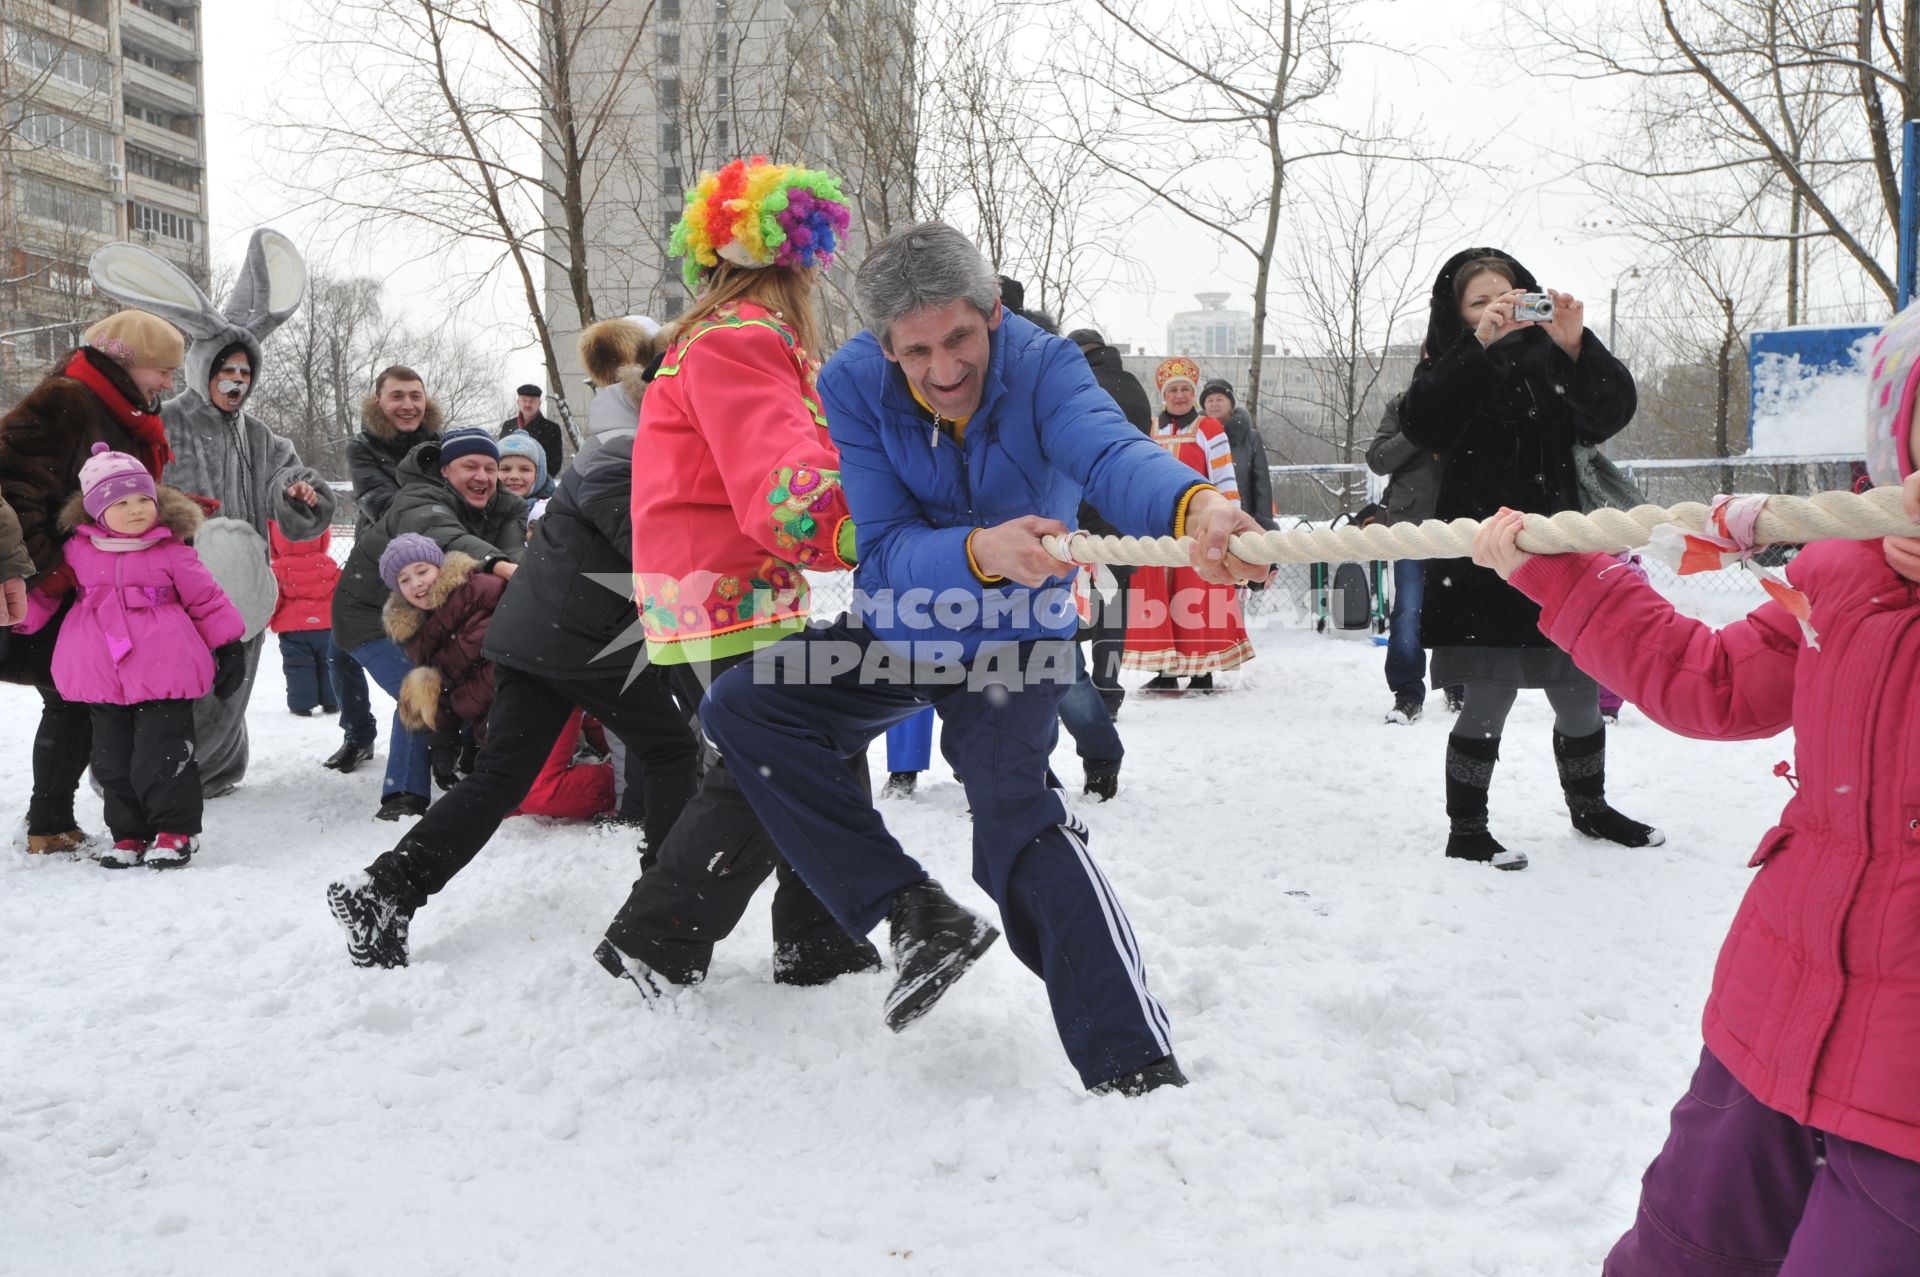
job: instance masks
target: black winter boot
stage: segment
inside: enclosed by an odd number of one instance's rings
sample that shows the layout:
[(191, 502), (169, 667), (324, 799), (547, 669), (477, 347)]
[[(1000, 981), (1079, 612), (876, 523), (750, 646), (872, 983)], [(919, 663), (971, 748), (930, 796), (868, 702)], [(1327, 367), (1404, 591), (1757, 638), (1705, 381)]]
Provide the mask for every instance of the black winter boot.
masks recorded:
[(1446, 857), (1486, 863), (1503, 870), (1521, 870), (1528, 866), (1526, 855), (1505, 849), (1488, 831), (1488, 792), (1499, 751), (1499, 737), (1482, 740), (1464, 738), (1449, 734), (1446, 758), (1446, 808), (1450, 823), (1450, 833), (1445, 853)]
[(362, 763), (370, 760), (374, 754), (374, 745), (369, 742), (346, 742), (322, 763), (324, 767), (345, 773), (351, 773)]
[(1000, 938), (998, 930), (954, 901), (935, 880), (929, 879), (897, 892), (887, 918), (898, 975), (885, 1003), (885, 1019), (890, 1029), (899, 1032), (930, 1010), (938, 999)]
[(1666, 842), (1662, 831), (1627, 817), (1610, 807), (1604, 796), (1606, 732), (1604, 727), (1588, 736), (1573, 739), (1555, 731), (1552, 741), (1560, 779), (1574, 829), (1587, 836), (1631, 847), (1657, 846)]

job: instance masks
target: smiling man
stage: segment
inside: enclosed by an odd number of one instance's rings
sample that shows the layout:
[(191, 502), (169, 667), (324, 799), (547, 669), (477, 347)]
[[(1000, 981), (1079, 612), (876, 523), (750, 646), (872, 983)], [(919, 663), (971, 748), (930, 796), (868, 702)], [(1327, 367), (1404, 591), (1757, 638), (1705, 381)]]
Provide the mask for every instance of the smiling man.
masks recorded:
[(715, 682), (701, 715), (708, 734), (790, 863), (851, 933), (862, 935), (887, 918), (899, 973), (885, 1012), (896, 1031), (920, 1016), (992, 944), (998, 933), (950, 899), (888, 832), (869, 798), (847, 779), (845, 758), (930, 703), (944, 719), (942, 750), (963, 779), (973, 815), (973, 878), (997, 901), (1013, 954), (1045, 980), (1063, 1045), (1088, 1089), (1134, 1094), (1185, 1081), (1173, 1054), (1165, 1013), (1147, 990), (1144, 967), (1116, 895), (1089, 855), (1087, 830), (1047, 782), (1060, 698), (1074, 679), (1072, 570), (1044, 549), (1044, 535), (1067, 532), (1083, 495), (1127, 533), (1195, 536), (1194, 570), (1215, 583), (1267, 575), (1227, 553), (1227, 537), (1260, 525), (1129, 425), (1075, 346), (1002, 309), (994, 271), (962, 234), (936, 222), (892, 234), (872, 247), (856, 279), (859, 306), (870, 327), (830, 360), (818, 381), (857, 533), (856, 601), (849, 620), (794, 636)]

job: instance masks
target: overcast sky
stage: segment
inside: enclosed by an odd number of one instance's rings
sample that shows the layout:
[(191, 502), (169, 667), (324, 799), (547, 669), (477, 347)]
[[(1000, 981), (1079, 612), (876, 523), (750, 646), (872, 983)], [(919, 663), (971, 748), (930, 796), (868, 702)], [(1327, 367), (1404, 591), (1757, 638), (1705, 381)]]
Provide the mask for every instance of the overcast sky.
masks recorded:
[[(1490, 143), (1506, 171), (1472, 170), (1461, 174), (1430, 268), (1467, 243), (1495, 243), (1509, 249), (1547, 283), (1588, 299), (1590, 325), (1604, 332), (1607, 290), (1637, 261), (1633, 242), (1593, 230), (1609, 211), (1566, 171), (1564, 156), (1600, 126), (1602, 110), (1620, 94), (1616, 86), (1539, 78), (1504, 54), (1499, 25), (1509, 18), (1510, 0), (1380, 1), (1375, 33), (1390, 31), (1396, 52), (1357, 55), (1350, 61), (1339, 106), (1363, 123), (1370, 109), (1421, 123), (1442, 153), (1463, 154)], [(317, 214), (296, 207), (280, 186), (287, 162), (268, 125), (270, 106), (302, 73), (284, 35), (308, 8), (295, 0), (211, 0), (205, 14), (212, 246), (216, 260), (233, 260), (256, 225), (274, 224), (302, 243), (329, 244), (328, 227)], [(1168, 317), (1192, 306), (1195, 291), (1227, 289), (1236, 308), (1248, 307), (1253, 265), (1243, 252), (1218, 247), (1191, 225), (1162, 214), (1142, 219), (1134, 248), (1152, 262), (1138, 287), (1111, 287), (1099, 297), (1094, 314), (1064, 316), (1069, 323), (1098, 322), (1110, 338), (1160, 350)], [(341, 241), (328, 247), (334, 271), (371, 274), (388, 280), (397, 300), (415, 297), (414, 309), (430, 319), (443, 264), (417, 261), (403, 244)], [(503, 293), (464, 316), (501, 352), (503, 387), (539, 372), (514, 296)], [(1624, 316), (1633, 313), (1630, 289), (1620, 304)], [(1584, 22), (1590, 6), (1567, 6)]]

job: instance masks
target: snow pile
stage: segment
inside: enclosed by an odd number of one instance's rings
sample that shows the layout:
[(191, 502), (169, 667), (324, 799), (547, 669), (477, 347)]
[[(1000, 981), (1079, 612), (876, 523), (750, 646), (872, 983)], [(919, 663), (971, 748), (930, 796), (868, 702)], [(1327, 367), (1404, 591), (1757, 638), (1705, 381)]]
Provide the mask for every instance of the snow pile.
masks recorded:
[(1869, 362), (1877, 332), (1860, 338), (1851, 348), (1849, 362), (1843, 367), (1805, 365), (1797, 355), (1762, 354), (1753, 368), (1753, 415), (1750, 454), (1763, 456), (1864, 455)]
[[(882, 974), (799, 991), (772, 985), (766, 897), (720, 950), (710, 982), (651, 1013), (588, 957), (638, 867), (627, 838), (519, 818), (414, 922), (412, 968), (356, 971), (322, 901), (325, 883), (389, 846), (402, 829), (374, 821), (379, 763), (344, 778), (317, 765), (339, 740), (333, 723), (287, 715), (271, 650), (252, 704), (255, 767), (242, 790), (209, 805), (204, 855), (182, 873), (127, 872), (0, 854), (0, 1272), (477, 1274), (701, 1270), (744, 1274), (1269, 1273), (1345, 1277), (1520, 1277), (1592, 1271), (1631, 1218), (1639, 1179), (1698, 1055), (1698, 1012), (1756, 840), (1790, 794), (1770, 772), (1789, 741), (1710, 745), (1672, 737), (1628, 709), (1607, 763), (1621, 808), (1668, 830), (1667, 847), (1629, 852), (1572, 834), (1555, 783), (1547, 706), (1529, 694), (1514, 713), (1492, 795), (1495, 830), (1534, 862), (1517, 876), (1442, 861), (1444, 711), (1389, 729), (1381, 649), (1272, 625), (1257, 630), (1258, 659), (1209, 700), (1129, 700), (1119, 722), (1130, 752), (1113, 805), (1076, 804), (1133, 922), (1192, 1086), (1135, 1102), (1084, 1095), (1058, 1047), (1041, 986), (1001, 945), (924, 1021), (896, 1037), (881, 1025)], [(957, 895), (977, 908), (963, 792), (939, 769), (915, 798), (885, 806), (891, 827)], [(24, 806), (34, 694), (0, 687), (0, 759)], [(1081, 769), (1064, 742), (1054, 766), (1077, 792)], [(100, 830), (98, 801), (82, 791), (84, 825)]]

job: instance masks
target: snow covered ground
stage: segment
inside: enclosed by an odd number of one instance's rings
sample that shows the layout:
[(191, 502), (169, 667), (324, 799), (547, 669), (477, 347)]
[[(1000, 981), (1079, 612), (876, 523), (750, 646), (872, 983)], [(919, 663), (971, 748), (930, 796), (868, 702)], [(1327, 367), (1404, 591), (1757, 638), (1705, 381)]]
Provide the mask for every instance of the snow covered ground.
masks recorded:
[[(1443, 862), (1442, 710), (1408, 729), (1382, 726), (1381, 648), (1274, 626), (1258, 632), (1259, 659), (1210, 701), (1129, 701), (1120, 722), (1131, 752), (1116, 803), (1086, 808), (1095, 850), (1128, 907), (1192, 1086), (1133, 1102), (1084, 1095), (1057, 1045), (1040, 985), (1001, 946), (925, 1020), (897, 1038), (880, 1023), (885, 975), (800, 992), (773, 987), (764, 909), (723, 947), (711, 982), (652, 1014), (587, 956), (637, 866), (623, 837), (519, 819), (416, 921), (411, 969), (354, 970), (322, 900), (325, 883), (389, 846), (397, 828), (372, 821), (379, 767), (344, 778), (316, 765), (339, 740), (332, 722), (288, 717), (271, 647), (253, 705), (255, 766), (243, 790), (210, 805), (205, 853), (188, 871), (165, 875), (0, 855), (0, 1273), (443, 1274), (712, 1271), (747, 1274), (1266, 1274), (1373, 1277), (1590, 1274), (1631, 1217), (1639, 1177), (1695, 1062), (1699, 1007), (1754, 844), (1789, 795), (1770, 770), (1789, 742), (1709, 745), (1676, 739), (1629, 710), (1609, 757), (1616, 803), (1668, 830), (1666, 848), (1629, 852), (1572, 834), (1556, 791), (1545, 702), (1523, 697), (1495, 783), (1495, 831), (1534, 858), (1522, 875)], [(940, 772), (916, 799), (886, 808), (891, 825), (949, 886), (976, 906), (961, 790)], [(0, 687), (11, 813), (25, 805), (33, 695)], [(1717, 598), (1717, 620), (1740, 614), (1746, 601)], [(1077, 783), (1079, 766), (1063, 743), (1058, 770)], [(97, 800), (83, 794), (84, 824), (101, 829)]]

